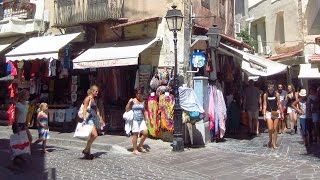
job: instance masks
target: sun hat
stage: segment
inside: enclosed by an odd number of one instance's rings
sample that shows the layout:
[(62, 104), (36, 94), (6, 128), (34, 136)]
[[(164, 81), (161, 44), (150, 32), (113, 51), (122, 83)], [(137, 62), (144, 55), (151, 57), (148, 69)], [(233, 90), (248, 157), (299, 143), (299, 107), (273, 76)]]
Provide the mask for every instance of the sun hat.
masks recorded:
[(303, 96), (302, 97), (307, 95), (306, 90), (305, 89), (301, 89), (299, 93), (299, 96)]

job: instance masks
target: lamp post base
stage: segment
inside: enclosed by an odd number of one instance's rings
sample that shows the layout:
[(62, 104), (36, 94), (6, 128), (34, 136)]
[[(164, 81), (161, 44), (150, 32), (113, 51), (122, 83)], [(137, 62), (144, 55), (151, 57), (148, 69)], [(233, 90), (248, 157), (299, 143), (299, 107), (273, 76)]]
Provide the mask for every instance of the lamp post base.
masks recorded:
[(182, 137), (175, 137), (174, 136), (173, 141), (172, 147), (173, 147), (172, 151), (179, 152), (184, 151), (184, 142)]

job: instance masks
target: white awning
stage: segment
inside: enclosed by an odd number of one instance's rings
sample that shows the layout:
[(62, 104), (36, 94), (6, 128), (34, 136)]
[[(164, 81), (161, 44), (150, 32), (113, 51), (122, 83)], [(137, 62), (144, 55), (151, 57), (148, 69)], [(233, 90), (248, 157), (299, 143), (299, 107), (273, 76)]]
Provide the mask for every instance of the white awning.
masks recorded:
[(56, 36), (47, 36), (30, 38), (30, 39), (13, 50), (6, 54), (6, 61), (14, 61), (41, 59), (50, 59), (48, 58), (58, 59), (59, 50), (62, 48), (75, 38), (81, 34), (79, 33), (75, 33), (73, 34), (62, 35)]
[(14, 37), (10, 37), (12, 38), (1, 38), (0, 41), (0, 53), (5, 50), (13, 43), (19, 39), (20, 38)]
[(298, 77), (298, 78), (303, 79), (320, 79), (320, 75), (318, 67), (318, 65), (306, 64), (300, 64), (300, 71)]
[(97, 68), (102, 67), (127, 66), (130, 65), (138, 65), (138, 58), (140, 53), (149, 47), (155, 44), (155, 42), (162, 40), (158, 38), (153, 39), (144, 39), (128, 41), (122, 41), (109, 43), (105, 43), (97, 44), (73, 60), (73, 69)]
[(265, 58), (242, 51), (227, 45), (220, 43), (221, 47), (218, 48), (218, 50), (229, 55), (239, 59), (242, 60), (241, 65), (242, 70), (248, 74), (246, 75), (253, 76), (268, 76), (272, 75), (286, 72), (287, 68), (287, 65), (272, 61)]

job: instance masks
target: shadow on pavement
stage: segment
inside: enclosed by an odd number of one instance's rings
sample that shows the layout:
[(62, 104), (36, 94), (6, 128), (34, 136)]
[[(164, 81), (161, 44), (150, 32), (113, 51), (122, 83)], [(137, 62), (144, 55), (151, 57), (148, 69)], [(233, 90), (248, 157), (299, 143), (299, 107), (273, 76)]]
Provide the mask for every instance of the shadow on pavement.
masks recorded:
[[(55, 168), (46, 169), (45, 161), (46, 155), (41, 152), (41, 147), (42, 146), (38, 145), (32, 148), (32, 155), (27, 154), (18, 156), (13, 158), (10, 146), (10, 139), (0, 139), (0, 179), (3, 180), (12, 180), (10, 179), (17, 180), (35, 180), (39, 179), (44, 180), (53, 180), (57, 179), (56, 170)], [(63, 151), (68, 149), (52, 146), (48, 146), (48, 153), (55, 151)]]

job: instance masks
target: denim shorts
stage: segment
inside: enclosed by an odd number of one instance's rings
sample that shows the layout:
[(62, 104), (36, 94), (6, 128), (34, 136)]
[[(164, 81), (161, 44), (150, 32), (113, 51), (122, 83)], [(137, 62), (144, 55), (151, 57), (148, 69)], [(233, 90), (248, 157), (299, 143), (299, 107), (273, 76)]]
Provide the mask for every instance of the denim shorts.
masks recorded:
[(309, 126), (308, 128), (308, 122), (311, 121), (311, 118), (300, 118), (300, 121), (301, 133), (303, 136), (307, 135), (308, 130)]

